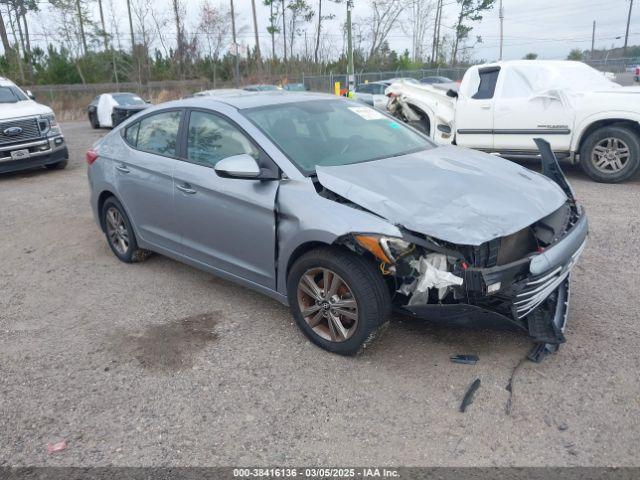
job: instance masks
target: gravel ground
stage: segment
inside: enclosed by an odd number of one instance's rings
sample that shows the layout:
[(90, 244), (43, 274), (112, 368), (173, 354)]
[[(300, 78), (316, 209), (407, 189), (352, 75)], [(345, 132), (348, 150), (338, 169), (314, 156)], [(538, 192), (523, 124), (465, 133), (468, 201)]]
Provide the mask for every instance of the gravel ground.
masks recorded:
[[(357, 359), (331, 355), (311, 345), (295, 327), (287, 309), (269, 298), (157, 255), (138, 265), (126, 265), (116, 260), (91, 216), (83, 154), (100, 134), (83, 122), (63, 125), (73, 155), (66, 171), (40, 170), (0, 176), (0, 258), (3, 270), (0, 280), (0, 465), (167, 465), (432, 465), (455, 466), (640, 465), (639, 287), (640, 179), (620, 185), (593, 184), (578, 168), (567, 166), (569, 178), (590, 216), (591, 239), (574, 273), (567, 345), (540, 364), (523, 362), (515, 375), (511, 414), (504, 411), (510, 394), (505, 388), (514, 369), (532, 346), (526, 337), (515, 333), (444, 328), (402, 317), (394, 318), (384, 337)], [(477, 377), (482, 381), (473, 404), (463, 414), (457, 410), (466, 388)], [(450, 363), (449, 355), (475, 352), (481, 359), (474, 367)], [(69, 445), (63, 452), (47, 455), (46, 444), (65, 439)]]

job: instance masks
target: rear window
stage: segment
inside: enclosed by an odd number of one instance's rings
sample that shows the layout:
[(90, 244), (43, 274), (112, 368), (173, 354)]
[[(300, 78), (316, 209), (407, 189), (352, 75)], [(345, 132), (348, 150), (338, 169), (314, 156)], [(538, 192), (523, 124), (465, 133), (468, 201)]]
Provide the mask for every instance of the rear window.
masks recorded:
[(177, 154), (178, 136), (182, 111), (165, 111), (145, 117), (127, 128), (124, 134), (125, 141), (135, 148), (146, 152), (174, 158)]

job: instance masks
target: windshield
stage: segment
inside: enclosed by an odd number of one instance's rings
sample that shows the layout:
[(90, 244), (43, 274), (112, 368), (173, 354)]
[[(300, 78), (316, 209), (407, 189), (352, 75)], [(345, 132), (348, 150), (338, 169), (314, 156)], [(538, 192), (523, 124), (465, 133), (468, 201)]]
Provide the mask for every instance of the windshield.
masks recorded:
[(24, 101), (29, 99), (16, 87), (10, 86), (4, 86), (0, 88), (0, 103), (15, 103), (19, 101)]
[(407, 154), (431, 148), (435, 145), (424, 136), (405, 126), (379, 111), (359, 103), (339, 99), (334, 100), (315, 100), (282, 104), (243, 110), (243, 114), (267, 135), (304, 174), (313, 174), (317, 166), (333, 166), (351, 164)]
[(126, 106), (131, 105), (131, 106), (136, 105), (144, 105), (145, 101), (137, 95), (125, 93), (123, 94), (112, 94), (113, 99), (120, 105)]

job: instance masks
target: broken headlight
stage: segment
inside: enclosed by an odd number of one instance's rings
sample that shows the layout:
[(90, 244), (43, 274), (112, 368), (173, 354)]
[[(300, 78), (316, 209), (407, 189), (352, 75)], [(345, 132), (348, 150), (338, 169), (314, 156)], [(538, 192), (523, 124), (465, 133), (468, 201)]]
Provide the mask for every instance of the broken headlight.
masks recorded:
[(359, 245), (371, 253), (377, 258), (383, 262), (390, 265), (395, 264), (397, 260), (414, 249), (414, 245), (400, 238), (368, 234), (356, 234), (354, 237)]

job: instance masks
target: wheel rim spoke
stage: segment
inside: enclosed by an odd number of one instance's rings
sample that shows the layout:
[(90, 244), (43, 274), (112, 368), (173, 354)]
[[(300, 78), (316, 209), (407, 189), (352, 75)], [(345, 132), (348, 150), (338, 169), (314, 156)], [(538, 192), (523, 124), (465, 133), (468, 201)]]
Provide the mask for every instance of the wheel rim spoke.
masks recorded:
[(621, 171), (626, 165), (630, 155), (630, 151), (628, 146), (621, 138), (609, 137), (602, 140), (592, 148), (592, 164), (599, 170), (605, 173), (611, 173)]
[(351, 310), (347, 310), (342, 308), (334, 308), (334, 312), (349, 319), (353, 320), (357, 320), (357, 312)]
[(314, 304), (301, 312), (303, 316), (303, 317), (307, 317), (317, 312), (322, 309), (321, 305)]
[(304, 292), (315, 300), (321, 300), (321, 292), (315, 281), (306, 274), (303, 276), (299, 285), (299, 288), (303, 290)]
[(347, 339), (348, 335), (347, 329), (346, 329), (337, 315), (330, 314), (330, 322), (334, 329), (335, 334), (336, 332), (336, 337), (338, 336), (345, 340)]

